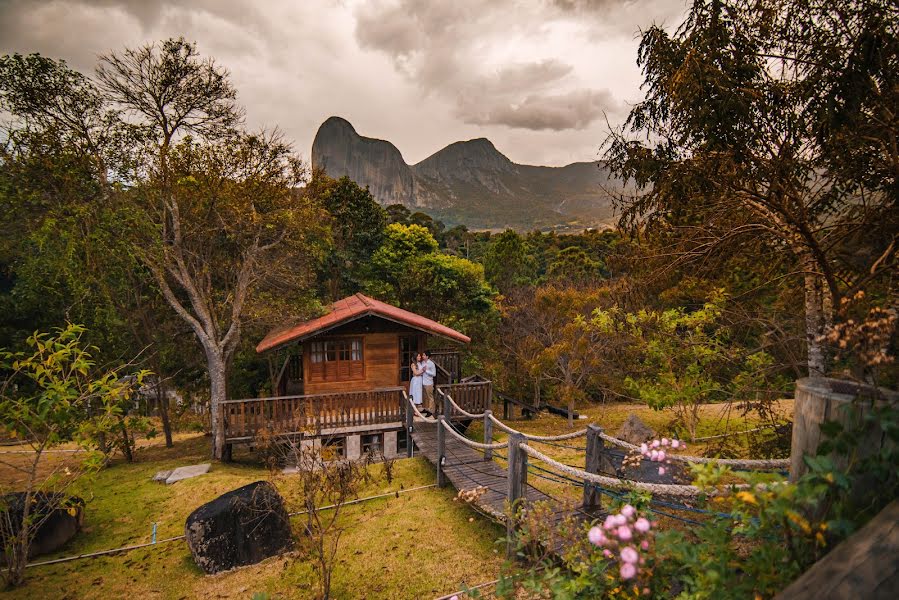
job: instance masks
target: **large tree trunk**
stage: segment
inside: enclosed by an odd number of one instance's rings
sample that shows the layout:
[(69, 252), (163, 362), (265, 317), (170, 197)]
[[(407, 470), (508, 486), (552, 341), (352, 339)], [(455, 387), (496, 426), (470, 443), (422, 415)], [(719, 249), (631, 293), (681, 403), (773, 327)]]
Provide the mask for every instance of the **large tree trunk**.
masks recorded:
[(158, 380), (157, 389), (157, 402), (162, 424), (166, 447), (169, 448), (173, 447), (172, 431), (169, 416), (169, 408), (168, 399), (161, 374), (157, 374)]
[(226, 360), (215, 350), (207, 350), (207, 361), (210, 380), (210, 401), (211, 425), (213, 440), (213, 458), (222, 461), (225, 457), (225, 431), (224, 422), (223, 403), (227, 398)]
[(813, 260), (805, 260), (804, 286), (805, 296), (805, 331), (807, 343), (807, 361), (809, 376), (824, 376), (826, 369), (826, 356), (823, 338), (825, 331), (824, 296), (828, 293), (823, 284), (822, 278), (817, 274)]

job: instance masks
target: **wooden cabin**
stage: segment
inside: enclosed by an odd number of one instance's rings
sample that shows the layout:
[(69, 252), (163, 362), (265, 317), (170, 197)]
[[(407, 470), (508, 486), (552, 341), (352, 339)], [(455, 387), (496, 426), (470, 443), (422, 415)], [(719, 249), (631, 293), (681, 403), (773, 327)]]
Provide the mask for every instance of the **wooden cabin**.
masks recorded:
[[(468, 336), (427, 318), (358, 293), (334, 303), (325, 315), (286, 329), (272, 331), (256, 347), (258, 353), (281, 354), (275, 364), (279, 365), (274, 384), (277, 395), (301, 395), (374, 390), (381, 388), (403, 386), (407, 388), (411, 377), (410, 364), (417, 353), (425, 350), (429, 337), (465, 345), (471, 341)], [(458, 360), (446, 360), (456, 351), (440, 349), (432, 360), (441, 367), (443, 382), (448, 383), (459, 378)]]
[(301, 434), (307, 438), (338, 444), (342, 455), (352, 458), (367, 450), (382, 450), (389, 457), (403, 450), (406, 436), (396, 436), (404, 427), (405, 400), (411, 375), (410, 364), (417, 353), (425, 350), (429, 344), (455, 344), (456, 348), (430, 349), (438, 371), (435, 383), (443, 389), (456, 385), (467, 401), (487, 405), (491, 389), (488, 384), (461, 384), (461, 367), (458, 346), (471, 342), (469, 337), (437, 322), (359, 293), (335, 302), (323, 316), (269, 333), (255, 348), (270, 359), (274, 397), (226, 401), (226, 444), (249, 443), (264, 429), (278, 436)]

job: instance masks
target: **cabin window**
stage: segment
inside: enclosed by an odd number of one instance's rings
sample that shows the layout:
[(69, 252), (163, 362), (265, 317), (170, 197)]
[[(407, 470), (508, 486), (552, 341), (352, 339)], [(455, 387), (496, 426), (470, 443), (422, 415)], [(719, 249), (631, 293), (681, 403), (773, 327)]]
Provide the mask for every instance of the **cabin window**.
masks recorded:
[(402, 456), (406, 454), (407, 450), (407, 439), (405, 431), (399, 431), (397, 434), (397, 442), (396, 451), (398, 455)]
[(333, 381), (360, 379), (364, 378), (364, 362), (363, 341), (361, 337), (343, 338), (328, 339), (312, 342), (310, 346), (310, 379)]
[(287, 368), (287, 377), (289, 382), (300, 382), (303, 380), (302, 361), (302, 355), (295, 354), (290, 356)]
[(418, 336), (399, 336), (400, 350), (400, 382), (407, 382), (411, 380), (412, 376), (410, 365), (419, 351), (419, 340)]
[(383, 437), (381, 433), (377, 434), (361, 435), (361, 448), (362, 454), (372, 454), (376, 455), (380, 454), (383, 446)]
[(346, 442), (344, 437), (338, 437), (334, 438), (322, 439), (322, 457), (326, 460), (344, 459), (346, 455)]

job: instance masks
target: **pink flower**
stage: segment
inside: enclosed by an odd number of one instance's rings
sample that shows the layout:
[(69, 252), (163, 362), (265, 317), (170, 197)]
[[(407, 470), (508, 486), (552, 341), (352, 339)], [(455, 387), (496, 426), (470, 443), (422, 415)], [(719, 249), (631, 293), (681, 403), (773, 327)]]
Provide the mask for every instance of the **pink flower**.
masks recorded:
[(594, 545), (599, 546), (605, 543), (606, 538), (601, 528), (598, 527), (594, 527), (589, 530), (588, 537), (589, 541)]
[(620, 514), (618, 514), (613, 516), (615, 525), (619, 526), (624, 525), (627, 523), (627, 519), (624, 515)]
[(653, 448), (658, 448), (660, 445), (660, 441), (658, 440), (653, 440), (651, 445), (652, 445)]
[(641, 549), (646, 550), (650, 549), (649, 548), (649, 544), (648, 540), (643, 540), (640, 545)]
[(629, 518), (633, 517), (636, 511), (632, 505), (626, 504), (621, 508), (620, 513), (626, 517)]
[(658, 474), (661, 475), (665, 475), (666, 471), (665, 467), (661, 467), (661, 465), (658, 470)]
[(636, 568), (633, 564), (629, 563), (623, 563), (620, 568), (620, 575), (622, 579), (627, 580), (633, 578), (636, 574)]
[(449, 599), (452, 600), (459, 600), (458, 595), (454, 595)]
[(666, 438), (662, 438), (661, 440), (661, 444), (662, 446), (666, 446), (669, 444), (669, 440)]
[(639, 554), (632, 546), (628, 546), (623, 548), (620, 554), (621, 560), (626, 563), (636, 563), (639, 559)]
[(679, 442), (680, 441), (676, 439), (671, 441), (671, 447), (675, 449), (676, 449), (682, 444)]
[(632, 532), (630, 528), (625, 525), (618, 527), (616, 534), (621, 541), (629, 541), (632, 537)]
[(640, 449), (640, 450), (642, 454), (646, 454), (648, 451), (648, 446), (645, 442), (641, 444)]
[(651, 526), (648, 520), (640, 516), (634, 524), (634, 528), (639, 532), (644, 533), (650, 530)]
[(654, 449), (654, 450), (651, 451), (650, 455), (650, 459), (653, 461), (657, 461), (659, 453), (658, 451)]
[(660, 450), (658, 454), (657, 458), (659, 462), (664, 462), (666, 458), (666, 454), (664, 450)]
[(612, 554), (608, 549), (604, 549), (603, 551), (603, 555), (607, 558), (612, 558), (613, 555)]
[(605, 520), (603, 527), (608, 530), (613, 528), (617, 525), (617, 521), (614, 515), (608, 515)]

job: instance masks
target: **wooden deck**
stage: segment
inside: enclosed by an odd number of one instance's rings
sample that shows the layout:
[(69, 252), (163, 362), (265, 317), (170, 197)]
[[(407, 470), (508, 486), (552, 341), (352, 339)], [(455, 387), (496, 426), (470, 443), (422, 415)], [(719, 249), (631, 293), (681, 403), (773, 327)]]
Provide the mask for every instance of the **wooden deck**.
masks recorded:
[[(445, 451), (446, 457), (443, 470), (447, 480), (458, 490), (469, 490), (483, 486), (488, 490), (476, 500), (475, 506), (479, 511), (502, 523), (507, 523), (508, 472), (493, 460), (486, 460), (481, 452), (466, 445), (451, 435), (446, 435), (445, 440)], [(437, 424), (416, 420), (412, 436), (418, 452), (436, 467), (438, 460)], [(586, 521), (603, 518), (606, 512), (598, 511), (587, 512), (581, 507), (574, 508), (559, 506), (553, 513), (553, 521), (557, 523), (572, 516), (581, 521)], [(552, 504), (559, 504), (555, 499), (538, 489), (528, 484), (524, 493), (527, 502), (548, 502)], [(559, 552), (564, 548), (554, 547), (552, 552)]]

